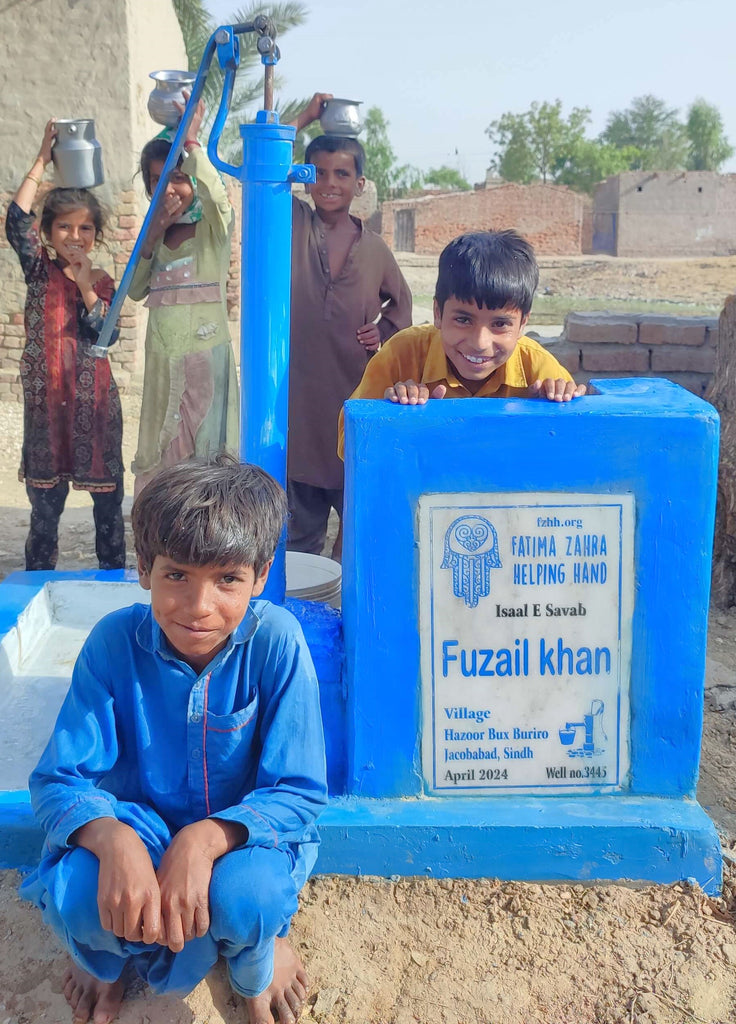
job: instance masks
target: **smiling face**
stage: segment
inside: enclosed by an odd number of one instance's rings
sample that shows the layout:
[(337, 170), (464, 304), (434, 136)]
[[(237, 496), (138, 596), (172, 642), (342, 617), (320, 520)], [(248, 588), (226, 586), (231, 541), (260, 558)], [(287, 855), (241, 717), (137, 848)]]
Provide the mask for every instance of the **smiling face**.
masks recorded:
[(478, 306), (474, 301), (464, 302), (450, 295), (441, 312), (437, 302), (434, 303), (434, 324), (441, 332), (443, 349), (459, 380), (474, 394), (491, 374), (508, 360), (514, 350), (528, 320), (518, 308), (488, 309)]
[(338, 151), (333, 153), (320, 151), (314, 154), (313, 158), (316, 171), (316, 183), (306, 186), (318, 211), (328, 213), (340, 213), (348, 210), (353, 199), (362, 193), (366, 178), (357, 175), (354, 155), (348, 152)]
[(235, 565), (219, 566), (196, 566), (179, 563), (163, 555), (156, 555), (150, 572), (145, 570), (139, 560), (138, 570), (141, 586), (151, 592), (151, 606), (154, 617), (177, 655), (200, 674), (225, 646), (229, 637), (242, 621), (252, 597), (261, 595), (267, 579), (270, 561), (257, 579), (252, 566)]
[(48, 241), (62, 262), (67, 263), (80, 253), (87, 254), (91, 251), (95, 243), (97, 231), (92, 215), (86, 207), (78, 207), (74, 209), (66, 210), (59, 212), (52, 222), (48, 237)]
[[(174, 168), (169, 176), (165, 195), (176, 195), (181, 199), (183, 212), (189, 208), (194, 198), (194, 190), (190, 177), (178, 168)], [(154, 192), (159, 182), (164, 165), (164, 161), (155, 159), (150, 161), (150, 193)]]

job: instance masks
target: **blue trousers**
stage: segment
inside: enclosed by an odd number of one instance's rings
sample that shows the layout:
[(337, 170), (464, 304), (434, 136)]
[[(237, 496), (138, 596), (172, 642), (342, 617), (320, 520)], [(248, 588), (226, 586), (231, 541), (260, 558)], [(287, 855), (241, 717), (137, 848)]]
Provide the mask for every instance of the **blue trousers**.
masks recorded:
[[(46, 856), (37, 870), (23, 883), (21, 894), (41, 908), (44, 920), (63, 941), (75, 962), (84, 970), (102, 981), (115, 982), (128, 962), (156, 993), (189, 992), (206, 976), (221, 954), (226, 961), (231, 985), (242, 996), (255, 996), (265, 989), (272, 979), (274, 938), (288, 933), (290, 921), (298, 906), (297, 895), (312, 865), (306, 865), (298, 850), (296, 857), (292, 848), (243, 847), (230, 852), (215, 862), (210, 888), (210, 927), (207, 935), (190, 940), (178, 954), (161, 945), (127, 941), (102, 928), (97, 905), (99, 860), (81, 846)], [(171, 838), (161, 818), (150, 809), (128, 804), (131, 814), (117, 816), (136, 828), (157, 867)]]

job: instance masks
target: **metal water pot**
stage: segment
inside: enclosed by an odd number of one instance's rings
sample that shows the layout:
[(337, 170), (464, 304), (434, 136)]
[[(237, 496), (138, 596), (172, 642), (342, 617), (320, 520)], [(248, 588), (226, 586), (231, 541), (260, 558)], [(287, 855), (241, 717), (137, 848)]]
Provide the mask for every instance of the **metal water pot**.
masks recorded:
[(184, 106), (186, 102), (182, 90), (191, 90), (192, 85), (196, 78), (196, 73), (187, 71), (175, 70), (160, 70), (149, 73), (149, 77), (156, 83), (148, 99), (148, 111), (153, 121), (170, 128), (178, 127), (181, 115), (174, 105), (174, 101)]
[(52, 157), (55, 167), (55, 181), (58, 186), (68, 188), (90, 188), (100, 185), (104, 182), (101, 147), (95, 136), (94, 119), (60, 119), (55, 122), (57, 133), (52, 150)]
[(340, 98), (334, 98), (324, 101), (322, 114), (320, 116), (320, 124), (324, 133), (328, 135), (347, 137), (357, 137), (363, 126), (360, 114), (359, 107), (362, 101), (358, 101)]

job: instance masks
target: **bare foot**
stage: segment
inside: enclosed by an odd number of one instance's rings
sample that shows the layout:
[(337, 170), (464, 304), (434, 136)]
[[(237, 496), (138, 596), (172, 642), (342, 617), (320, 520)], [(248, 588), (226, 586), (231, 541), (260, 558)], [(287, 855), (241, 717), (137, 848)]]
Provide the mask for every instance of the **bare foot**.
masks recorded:
[(276, 938), (274, 952), (274, 972), (272, 981), (268, 988), (255, 997), (245, 999), (249, 1024), (273, 1024), (276, 1016), (281, 1024), (295, 1024), (301, 1013), (308, 991), (308, 979), (302, 963), (286, 938)]
[(122, 978), (113, 983), (102, 982), (73, 964), (63, 978), (63, 991), (66, 999), (72, 1009), (74, 1024), (86, 1024), (91, 1021), (95, 1024), (109, 1024), (116, 1018), (122, 1002), (124, 993), (124, 983)]

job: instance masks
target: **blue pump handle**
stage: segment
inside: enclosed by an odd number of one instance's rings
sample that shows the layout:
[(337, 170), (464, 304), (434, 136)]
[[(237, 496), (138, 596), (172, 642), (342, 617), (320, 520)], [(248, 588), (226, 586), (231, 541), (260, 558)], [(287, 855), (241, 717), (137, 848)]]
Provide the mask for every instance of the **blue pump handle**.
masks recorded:
[(217, 51), (219, 60), (225, 72), (225, 84), (215, 124), (208, 143), (208, 155), (215, 166), (237, 176), (237, 168), (232, 169), (217, 158), (216, 148), (228, 110), (239, 60), (239, 48), (237, 35), (255, 31), (261, 34), (274, 34), (273, 24), (267, 17), (259, 15), (251, 22), (219, 27), (212, 35), (205, 46), (199, 68), (187, 103), (141, 228), (96, 343), (90, 350), (94, 355), (103, 357), (108, 354), (116, 325), (138, 264), (147, 233), (165, 194), (169, 175), (176, 165), (191, 121), (202, 94), (213, 55)]

